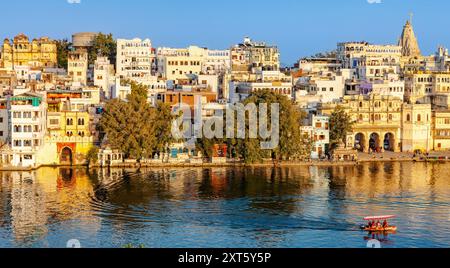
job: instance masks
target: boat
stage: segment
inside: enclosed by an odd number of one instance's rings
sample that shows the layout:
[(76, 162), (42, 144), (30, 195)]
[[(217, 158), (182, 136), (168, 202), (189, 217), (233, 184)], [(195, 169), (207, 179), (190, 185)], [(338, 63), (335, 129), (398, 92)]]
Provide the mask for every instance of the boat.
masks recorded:
[(365, 217), (364, 220), (368, 222), (368, 224), (361, 226), (361, 230), (370, 232), (374, 233), (379, 232), (396, 232), (398, 227), (394, 226), (388, 225), (384, 227), (380, 226), (375, 226), (371, 227), (369, 223), (374, 222), (378, 222), (387, 221), (396, 217), (397, 216), (391, 215), (387, 215), (385, 216), (373, 216)]

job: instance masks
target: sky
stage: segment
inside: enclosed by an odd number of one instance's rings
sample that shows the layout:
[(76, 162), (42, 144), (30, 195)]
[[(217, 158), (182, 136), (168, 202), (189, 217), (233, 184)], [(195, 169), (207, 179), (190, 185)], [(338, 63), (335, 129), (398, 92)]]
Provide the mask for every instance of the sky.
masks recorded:
[(19, 33), (24, 33), (31, 38), (46, 36), (55, 39), (70, 38), (72, 33), (89, 31), (94, 32), (113, 33), (115, 38), (151, 38), (153, 46), (180, 47), (196, 45), (213, 49), (225, 49), (242, 41), (244, 36), (248, 36), (257, 41), (265, 41), (280, 48), (282, 65), (291, 65), (300, 58), (335, 49), (337, 42), (348, 41), (366, 41), (377, 44), (396, 44), (406, 21), (413, 12), (413, 25), (423, 53), (427, 55), (434, 53), (439, 45), (450, 46), (450, 21), (444, 13), (450, 8), (450, 1), (446, 0), (215, 0), (20, 0), (18, 1), (4, 1), (0, 18), (0, 39), (13, 37)]

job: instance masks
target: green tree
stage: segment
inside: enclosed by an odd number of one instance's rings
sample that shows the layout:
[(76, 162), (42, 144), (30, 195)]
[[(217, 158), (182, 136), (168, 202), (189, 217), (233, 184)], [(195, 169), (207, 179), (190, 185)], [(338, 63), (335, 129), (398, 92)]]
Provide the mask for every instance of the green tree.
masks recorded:
[(345, 144), (347, 135), (348, 133), (353, 131), (353, 125), (354, 123), (349, 114), (345, 110), (342, 106), (337, 106), (333, 112), (330, 117), (330, 147), (333, 148), (338, 144), (342, 142)]
[[(265, 158), (270, 158), (280, 160), (301, 160), (307, 158), (310, 154), (312, 147), (312, 143), (310, 138), (302, 134), (301, 129), (301, 123), (304, 115), (286, 96), (275, 93), (269, 90), (264, 90), (253, 93), (244, 101), (244, 105), (254, 103), (258, 108), (260, 104), (267, 104), (268, 110), (268, 128), (271, 129), (271, 104), (279, 104), (280, 113), (279, 116), (279, 144), (275, 149), (267, 150), (261, 149), (261, 142), (268, 141), (272, 138), (264, 140), (260, 137), (256, 139), (249, 138), (249, 130), (250, 126), (248, 113), (246, 116), (246, 121), (245, 125), (246, 133), (246, 138), (241, 140), (227, 140), (231, 150), (235, 150), (239, 156), (243, 158), (245, 162), (250, 164), (260, 162)], [(235, 128), (237, 126), (230, 126)]]
[(99, 151), (98, 147), (94, 146), (90, 148), (86, 156), (86, 160), (88, 161), (88, 165), (96, 164), (98, 161), (98, 155)]
[(170, 106), (159, 103), (156, 107), (152, 107), (148, 102), (147, 96), (148, 88), (132, 81), (127, 81), (131, 86), (132, 91), (125, 101), (117, 99), (110, 100), (105, 106), (105, 110), (99, 122), (99, 129), (105, 133), (108, 142), (112, 148), (118, 149), (125, 154), (125, 157), (133, 158), (139, 160), (143, 158), (151, 158), (154, 153), (165, 151), (165, 148), (172, 142), (171, 129), (172, 118)]
[(72, 42), (71, 44), (67, 39), (61, 39), (63, 40), (58, 40), (56, 41), (57, 49), (57, 63), (59, 68), (67, 68), (68, 62), (68, 53), (72, 46)]
[(114, 39), (112, 34), (104, 34), (100, 32), (96, 36), (93, 41), (92, 47), (88, 50), (89, 56), (89, 64), (94, 64), (94, 63), (98, 56), (108, 57), (113, 65), (114, 63), (115, 65), (116, 58), (117, 44), (115, 40)]
[(165, 152), (168, 146), (175, 141), (171, 133), (172, 123), (175, 117), (172, 114), (172, 110), (170, 105), (160, 102), (158, 102), (156, 106), (156, 114), (155, 119), (153, 123), (154, 131), (156, 139), (156, 144), (154, 150), (158, 152)]

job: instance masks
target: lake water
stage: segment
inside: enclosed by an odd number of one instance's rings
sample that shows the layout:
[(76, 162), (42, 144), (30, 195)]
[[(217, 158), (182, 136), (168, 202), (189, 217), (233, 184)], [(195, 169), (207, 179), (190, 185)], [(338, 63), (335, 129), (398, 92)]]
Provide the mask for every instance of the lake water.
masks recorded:
[(83, 247), (121, 247), (129, 243), (150, 247), (196, 247), (295, 248), (304, 247), (363, 248), (372, 237), (358, 229), (364, 216), (394, 214), (399, 217), (391, 223), (398, 226), (399, 230), (396, 234), (375, 237), (382, 241), (382, 247), (450, 247), (450, 164), (410, 163), (369, 163), (354, 167), (302, 167), (268, 168), (149, 169), (140, 171), (119, 169), (99, 170), (44, 168), (31, 172), (0, 172), (0, 247), (66, 247), (67, 240), (78, 239)]

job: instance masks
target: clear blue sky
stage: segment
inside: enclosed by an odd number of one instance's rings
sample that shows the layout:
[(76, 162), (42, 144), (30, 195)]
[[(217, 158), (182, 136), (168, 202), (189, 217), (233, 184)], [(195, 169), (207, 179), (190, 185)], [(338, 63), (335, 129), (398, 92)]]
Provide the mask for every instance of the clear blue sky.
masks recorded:
[(18, 1), (2, 1), (2, 14), (0, 18), (0, 38), (12, 37), (21, 32), (33, 37), (46, 36), (57, 38), (70, 37), (73, 32), (92, 31), (112, 32), (116, 38), (150, 38), (156, 46), (184, 47), (190, 44), (220, 49), (226, 48), (241, 41), (246, 34), (254, 39), (278, 45), (281, 50), (282, 63), (291, 65), (299, 58), (335, 48), (338, 41), (358, 41), (363, 40), (375, 43), (396, 43), (410, 12), (415, 13), (413, 22), (423, 53), (432, 54), (439, 44), (450, 46), (450, 21), (444, 13), (450, 9), (450, 2), (446, 0), (384, 0), (379, 4), (367, 2), (375, 0), (193, 0), (83, 0), (78, 4), (69, 4), (67, 0), (22, 0)]

